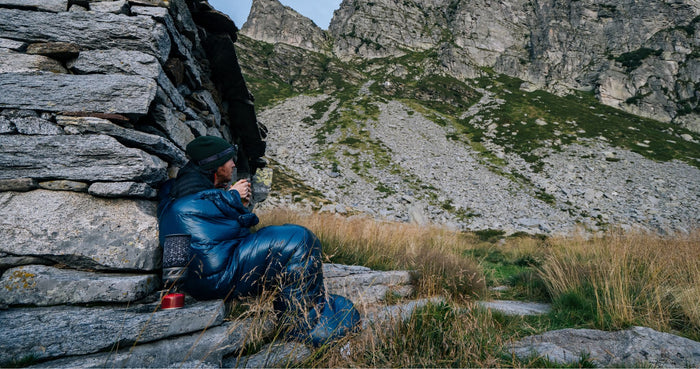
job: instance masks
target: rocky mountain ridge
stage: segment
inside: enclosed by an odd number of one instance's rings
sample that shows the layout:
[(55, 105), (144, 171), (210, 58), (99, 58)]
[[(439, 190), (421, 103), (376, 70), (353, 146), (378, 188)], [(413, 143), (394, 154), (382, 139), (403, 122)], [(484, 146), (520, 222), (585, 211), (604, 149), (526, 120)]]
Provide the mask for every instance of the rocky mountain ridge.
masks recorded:
[(542, 89), (562, 95), (575, 90), (593, 91), (602, 103), (638, 115), (665, 122), (673, 122), (700, 133), (700, 110), (698, 106), (700, 79), (700, 4), (691, 0), (611, 3), (605, 0), (574, 0), (562, 2), (514, 0), (508, 1), (411, 0), (401, 1), (382, 0), (372, 1), (344, 0), (334, 14), (329, 30), (325, 33), (306, 18), (275, 0), (255, 0), (242, 33), (254, 39), (276, 44), (282, 43), (326, 54), (345, 61), (397, 57), (416, 52), (432, 51), (440, 73), (451, 75), (461, 80), (482, 76), (485, 68), (524, 80), (535, 89)]

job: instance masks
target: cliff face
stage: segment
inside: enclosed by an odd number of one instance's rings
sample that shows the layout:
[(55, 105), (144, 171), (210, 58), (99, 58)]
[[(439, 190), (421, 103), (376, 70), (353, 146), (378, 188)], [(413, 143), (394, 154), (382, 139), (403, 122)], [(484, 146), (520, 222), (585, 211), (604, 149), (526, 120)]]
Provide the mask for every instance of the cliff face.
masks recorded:
[[(372, 1), (344, 0), (336, 11), (328, 31), (333, 44), (332, 53), (343, 61), (395, 57), (409, 53), (433, 50), (437, 51), (436, 60), (443, 72), (461, 79), (474, 78), (484, 67), (528, 81), (535, 88), (544, 89), (563, 95), (574, 90), (595, 91), (599, 100), (605, 104), (639, 115), (666, 122), (675, 122), (700, 132), (698, 57), (700, 53), (700, 3), (691, 0), (638, 2), (634, 1), (616, 2), (601, 0), (541, 1), (510, 0), (506, 1), (481, 0), (475, 1), (445, 0), (380, 0)], [(256, 0), (244, 31), (248, 37), (272, 43), (284, 43), (312, 50), (322, 50), (324, 44), (309, 45), (316, 38), (308, 36), (312, 28), (301, 31), (305, 23), (295, 14), (294, 27), (284, 27), (291, 11), (268, 12), (278, 0)]]
[(292, 9), (283, 5), (278, 0), (256, 0), (252, 1), (251, 15), (248, 20), (244, 25), (241, 32), (253, 38), (270, 43), (283, 43), (305, 49), (319, 52), (325, 49), (328, 41), (327, 35), (314, 22), (298, 13)]

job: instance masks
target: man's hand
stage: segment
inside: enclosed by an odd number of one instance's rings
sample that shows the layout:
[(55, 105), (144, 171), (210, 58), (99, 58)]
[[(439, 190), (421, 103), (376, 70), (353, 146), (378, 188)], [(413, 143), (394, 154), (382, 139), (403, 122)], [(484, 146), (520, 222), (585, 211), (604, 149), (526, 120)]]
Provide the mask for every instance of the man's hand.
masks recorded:
[(228, 190), (235, 190), (239, 193), (242, 202), (244, 206), (248, 206), (252, 192), (251, 189), (251, 183), (246, 179), (241, 179), (232, 185)]

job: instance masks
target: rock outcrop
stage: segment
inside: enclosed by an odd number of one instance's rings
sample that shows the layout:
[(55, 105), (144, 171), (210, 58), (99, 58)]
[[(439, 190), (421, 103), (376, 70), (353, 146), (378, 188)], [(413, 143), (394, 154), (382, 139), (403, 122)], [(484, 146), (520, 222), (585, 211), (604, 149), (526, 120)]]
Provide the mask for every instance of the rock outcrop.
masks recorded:
[(642, 327), (633, 327), (627, 330), (610, 332), (588, 329), (566, 329), (548, 332), (540, 335), (527, 337), (509, 346), (508, 350), (515, 355), (523, 359), (530, 359), (539, 357), (547, 359), (554, 363), (562, 365), (580, 363), (582, 359), (588, 360), (597, 367), (631, 367), (643, 365), (651, 365), (655, 367), (697, 367), (700, 363), (700, 342)]
[[(478, 77), (483, 68), (491, 68), (497, 72), (523, 79), (536, 88), (563, 94), (576, 90), (594, 91), (601, 102), (634, 114), (666, 122), (673, 122), (700, 133), (700, 73), (698, 69), (700, 50), (700, 5), (693, 0), (612, 3), (601, 0), (551, 2), (516, 0), (505, 1), (413, 0), (402, 1), (384, 0), (370, 1), (344, 0), (335, 12), (328, 31), (333, 47), (332, 54), (343, 61), (399, 57), (414, 52), (434, 52), (435, 69), (463, 80)], [(251, 38), (275, 44), (283, 43), (315, 51), (324, 50), (325, 38), (318, 44), (319, 29), (274, 0), (255, 0), (243, 33)]]
[(312, 51), (321, 52), (325, 51), (329, 40), (325, 32), (309, 19), (303, 16), (289, 7), (282, 5), (278, 0), (254, 0), (250, 11), (251, 15), (243, 26), (241, 32), (255, 39), (273, 44), (282, 43)]

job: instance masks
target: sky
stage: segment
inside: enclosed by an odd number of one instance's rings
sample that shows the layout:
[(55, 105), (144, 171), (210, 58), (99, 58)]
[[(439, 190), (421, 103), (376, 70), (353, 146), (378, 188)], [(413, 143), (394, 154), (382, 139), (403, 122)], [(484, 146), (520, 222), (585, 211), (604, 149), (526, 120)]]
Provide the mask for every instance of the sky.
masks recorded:
[[(280, 0), (281, 3), (292, 8), (301, 14), (311, 19), (322, 29), (328, 29), (329, 24), (335, 10), (339, 7), (341, 0)], [(209, 3), (218, 10), (229, 15), (240, 29), (245, 22), (251, 9), (252, 0), (209, 0)]]

